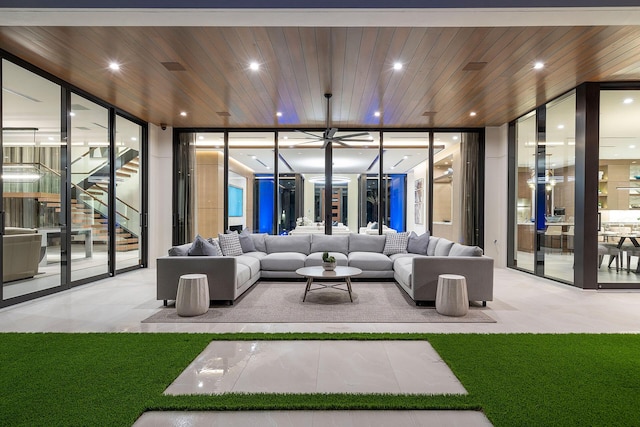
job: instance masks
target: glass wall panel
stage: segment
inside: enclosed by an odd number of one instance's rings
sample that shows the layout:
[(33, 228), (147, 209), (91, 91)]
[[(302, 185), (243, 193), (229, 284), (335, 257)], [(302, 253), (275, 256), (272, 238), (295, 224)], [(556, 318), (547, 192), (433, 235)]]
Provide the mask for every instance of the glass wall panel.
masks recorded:
[[(285, 218), (279, 218), (278, 234), (295, 234), (324, 233), (324, 213), (325, 152), (323, 148), (322, 131), (306, 133), (300, 132), (279, 132), (278, 137), (278, 168), (280, 184), (278, 190), (279, 212), (285, 212)], [(291, 212), (295, 217), (295, 221), (292, 221)], [(313, 137), (316, 133), (320, 138)]]
[(462, 186), (464, 177), (460, 133), (434, 133), (433, 209), (433, 236), (444, 237), (455, 242), (462, 242)]
[(358, 233), (363, 234), (378, 234), (377, 222), (379, 159), (380, 132), (352, 131), (336, 132), (334, 136), (342, 142), (333, 144), (332, 203), (332, 234)]
[(544, 276), (569, 282), (574, 282), (574, 239), (575, 195), (575, 130), (576, 100), (575, 91), (546, 105), (546, 141), (538, 144), (544, 144), (545, 164), (544, 176), (546, 229), (543, 242), (544, 258)]
[(516, 217), (514, 235), (514, 255), (515, 264), (518, 268), (534, 272), (534, 252), (536, 243), (535, 222), (536, 170), (535, 166), (537, 145), (536, 122), (536, 113), (532, 112), (516, 121), (516, 156), (517, 160), (515, 181), (516, 195), (516, 206), (515, 213)]
[(2, 60), (2, 90), (3, 108), (2, 113), (3, 151), (3, 200), (5, 215), (5, 232), (2, 238), (3, 296), (5, 300), (42, 290), (62, 286), (61, 259), (67, 255), (61, 252), (61, 226), (65, 221), (60, 198), (64, 167), (61, 154), (66, 145), (61, 136), (61, 87), (8, 61)]
[[(274, 212), (274, 158), (275, 132), (229, 132), (228, 212), (228, 228), (240, 232), (245, 228), (255, 232), (273, 234)], [(279, 212), (280, 220), (286, 222), (291, 220), (285, 210)]]
[(110, 154), (108, 110), (76, 94), (71, 94), (71, 127), (70, 131), (71, 151), (71, 211), (72, 217), (71, 236), (71, 277), (72, 281), (107, 273), (109, 272), (109, 196)]
[[(187, 225), (184, 238), (184, 242), (191, 242), (198, 233), (205, 238), (215, 237), (224, 231), (224, 134), (220, 132), (199, 132), (197, 133), (184, 133), (180, 135), (181, 143), (185, 143), (188, 148), (188, 152), (192, 154), (188, 170), (182, 172), (183, 177), (186, 181), (185, 191), (182, 195), (182, 202), (190, 206), (186, 211), (185, 225)], [(191, 147), (196, 147), (192, 151)]]
[(599, 261), (598, 284), (637, 283), (640, 277), (639, 272), (640, 243), (637, 242), (640, 235), (640, 119), (640, 91), (626, 90), (607, 90), (600, 93), (600, 124), (598, 205), (600, 221), (598, 248)]
[[(428, 230), (429, 221), (427, 199), (428, 201), (429, 133), (425, 132), (384, 132), (384, 144), (383, 159), (384, 181), (383, 190), (385, 194), (383, 204), (384, 232), (394, 232), (413, 231), (417, 234), (421, 234)], [(436, 154), (444, 148), (443, 143), (436, 143)]]
[(116, 270), (141, 265), (141, 255), (140, 247), (142, 240), (141, 216), (142, 206), (142, 182), (141, 163), (142, 141), (142, 126), (120, 116), (116, 116), (115, 151), (115, 196), (116, 224), (115, 228)]

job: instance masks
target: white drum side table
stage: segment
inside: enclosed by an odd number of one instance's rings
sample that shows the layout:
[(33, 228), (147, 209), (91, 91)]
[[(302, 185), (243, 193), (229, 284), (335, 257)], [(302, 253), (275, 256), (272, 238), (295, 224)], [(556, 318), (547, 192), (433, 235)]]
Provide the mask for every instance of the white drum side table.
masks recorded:
[(441, 274), (438, 279), (436, 298), (436, 311), (442, 315), (453, 316), (465, 316), (468, 312), (469, 304), (466, 280), (464, 276), (451, 274)]
[(180, 277), (177, 292), (176, 303), (177, 315), (187, 317), (202, 315), (207, 312), (210, 304), (207, 276), (204, 274), (187, 274)]

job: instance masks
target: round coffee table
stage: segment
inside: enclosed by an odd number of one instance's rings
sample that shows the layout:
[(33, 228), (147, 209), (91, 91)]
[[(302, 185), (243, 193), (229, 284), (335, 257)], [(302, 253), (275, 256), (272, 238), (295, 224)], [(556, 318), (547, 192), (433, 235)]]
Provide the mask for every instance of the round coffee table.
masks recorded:
[[(326, 288), (332, 288), (349, 292), (350, 301), (353, 302), (352, 296), (351, 277), (361, 274), (362, 270), (354, 267), (338, 266), (333, 270), (329, 271), (320, 266), (316, 266), (312, 267), (297, 268), (296, 273), (307, 278), (305, 292), (303, 298), (303, 303), (305, 300), (308, 292)], [(335, 280), (337, 279), (344, 279), (343, 283), (334, 283), (332, 284), (318, 283), (319, 280)], [(347, 289), (339, 288), (337, 286), (341, 285), (346, 283)], [(312, 283), (318, 286), (314, 288), (311, 288)]]

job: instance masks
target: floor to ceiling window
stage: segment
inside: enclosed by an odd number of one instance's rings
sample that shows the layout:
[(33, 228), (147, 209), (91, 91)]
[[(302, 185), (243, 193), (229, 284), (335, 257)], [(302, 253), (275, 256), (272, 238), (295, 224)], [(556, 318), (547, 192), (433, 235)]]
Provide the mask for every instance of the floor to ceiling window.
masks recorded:
[(62, 149), (66, 144), (61, 135), (61, 87), (4, 59), (2, 65), (2, 147), (3, 159), (2, 164), (4, 227), (2, 242), (3, 299), (7, 300), (63, 285), (62, 263), (67, 261), (67, 255), (62, 244), (61, 230), (63, 206), (61, 191), (64, 181)]
[(598, 182), (598, 207), (599, 217), (598, 250), (598, 284), (602, 286), (609, 284), (629, 284), (640, 283), (639, 259), (640, 255), (640, 193), (640, 125), (640, 90), (601, 90), (600, 95), (600, 132)]
[[(0, 307), (29, 300), (114, 274), (118, 271), (145, 265), (146, 261), (142, 255), (144, 189), (142, 175), (143, 160), (142, 151), (147, 136), (144, 124), (124, 117), (125, 113), (91, 98), (90, 94), (79, 94), (67, 84), (1, 51), (2, 57), (2, 177), (2, 266), (3, 283), (0, 293)], [(118, 224), (111, 224), (114, 216)], [(118, 232), (116, 245), (114, 235)]]

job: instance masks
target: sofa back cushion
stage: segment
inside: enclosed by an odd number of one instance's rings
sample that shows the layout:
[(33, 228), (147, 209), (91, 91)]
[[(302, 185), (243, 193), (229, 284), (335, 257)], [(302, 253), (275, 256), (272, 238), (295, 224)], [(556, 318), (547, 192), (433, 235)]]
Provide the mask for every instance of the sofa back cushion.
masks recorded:
[(409, 237), (407, 248), (407, 252), (416, 254), (427, 255), (427, 249), (430, 238), (430, 234), (428, 231), (418, 236), (413, 230)]
[(256, 251), (261, 252), (267, 252), (265, 239), (268, 234), (264, 233), (259, 233), (261, 234), (250, 234), (250, 238), (251, 238), (254, 244), (255, 248)]
[(349, 239), (348, 235), (333, 235), (313, 234), (311, 240), (311, 246), (310, 251), (311, 253), (322, 252), (336, 252), (348, 255), (349, 250)]
[(435, 256), (435, 251), (437, 244), (440, 239), (439, 237), (430, 236), (427, 248), (427, 255), (430, 256)]
[(296, 235), (274, 236), (269, 235), (265, 237), (267, 253), (296, 252), (307, 255), (310, 253), (310, 241), (311, 243), (310, 235)]
[(454, 243), (449, 253), (449, 256), (483, 256), (483, 251), (480, 247), (476, 246), (471, 246), (463, 245), (458, 243)]
[(192, 244), (193, 243), (187, 243), (182, 245), (176, 246), (173, 247), (168, 250), (168, 255), (171, 256), (188, 256), (189, 249), (191, 248)]
[(448, 256), (452, 246), (455, 243), (444, 238), (440, 238), (438, 241), (436, 246), (434, 255), (437, 256)]
[(353, 233), (349, 235), (349, 252), (374, 252), (381, 253), (383, 252), (386, 240), (386, 235), (362, 235)]
[(239, 235), (239, 239), (243, 254), (244, 253), (253, 252), (257, 251), (256, 247), (251, 237), (251, 233), (248, 229), (244, 229)]

